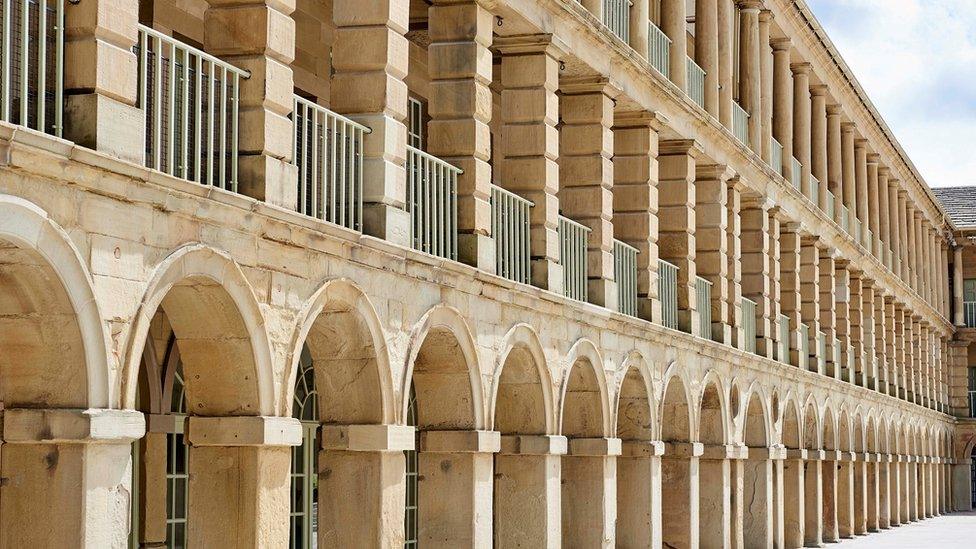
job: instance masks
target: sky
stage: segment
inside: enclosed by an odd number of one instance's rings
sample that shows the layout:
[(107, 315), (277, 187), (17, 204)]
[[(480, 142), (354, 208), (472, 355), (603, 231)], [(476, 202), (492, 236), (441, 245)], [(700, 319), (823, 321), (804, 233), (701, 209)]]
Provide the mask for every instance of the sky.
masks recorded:
[(886, 122), (930, 186), (976, 185), (976, 0), (806, 0)]

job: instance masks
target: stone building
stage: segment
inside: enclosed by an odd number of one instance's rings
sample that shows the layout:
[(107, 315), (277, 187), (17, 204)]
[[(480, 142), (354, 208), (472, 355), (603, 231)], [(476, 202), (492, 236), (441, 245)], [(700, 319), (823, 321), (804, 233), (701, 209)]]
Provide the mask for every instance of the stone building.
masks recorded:
[(967, 333), (960, 325), (959, 247), (969, 245), (913, 166), (803, 0), (77, 0), (4, 0), (0, 115), (0, 547), (311, 547), (555, 547), (801, 547), (875, 531), (969, 506), (969, 462), (963, 451), (963, 381)]

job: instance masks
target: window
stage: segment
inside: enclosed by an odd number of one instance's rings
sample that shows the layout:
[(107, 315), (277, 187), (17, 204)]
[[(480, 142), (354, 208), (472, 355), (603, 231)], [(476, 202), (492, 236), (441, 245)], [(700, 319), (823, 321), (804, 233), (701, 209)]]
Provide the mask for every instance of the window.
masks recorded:
[(408, 145), (420, 150), (424, 150), (426, 115), (425, 105), (421, 100), (411, 97), (409, 99), (408, 128)]
[[(416, 548), (418, 544), (418, 506), (419, 502), (418, 489), (418, 453), (416, 449), (405, 451), (406, 490), (404, 523), (405, 539), (405, 548)], [(417, 427), (417, 411), (415, 390), (411, 387), (406, 420), (407, 425)], [(419, 448), (419, 430), (416, 437)]]
[(319, 420), (317, 406), (317, 393), (315, 387), (313, 362), (307, 348), (304, 348), (300, 358), (293, 405), (293, 417), (301, 421), (303, 434), (301, 445), (293, 448), (290, 478), (290, 547), (294, 549), (303, 549), (315, 547), (317, 540), (317, 506), (318, 502), (317, 489), (318, 476), (317, 469), (317, 459), (319, 440)]
[(976, 279), (964, 279), (963, 298), (964, 304), (963, 302), (965, 326), (970, 327), (976, 327)]
[(968, 367), (968, 391), (969, 417), (976, 418), (976, 367)]
[[(166, 510), (167, 548), (181, 549), (186, 547), (188, 476), (188, 454), (184, 434), (186, 407), (182, 361), (177, 361), (177, 367), (172, 379), (170, 411), (177, 419), (174, 423), (176, 427), (175, 431), (167, 434), (167, 465), (166, 470), (167, 504)], [(170, 353), (175, 351), (175, 338), (170, 350)]]

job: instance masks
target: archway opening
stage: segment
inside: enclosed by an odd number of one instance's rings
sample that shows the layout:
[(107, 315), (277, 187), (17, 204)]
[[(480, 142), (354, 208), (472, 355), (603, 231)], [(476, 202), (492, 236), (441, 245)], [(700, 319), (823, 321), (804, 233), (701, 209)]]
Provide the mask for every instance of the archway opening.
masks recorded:
[(773, 518), (773, 463), (769, 456), (770, 446), (768, 430), (768, 418), (759, 393), (753, 392), (750, 396), (744, 419), (743, 438), (749, 454), (743, 465), (743, 524), (744, 542), (747, 547), (772, 547), (775, 528)]
[(715, 380), (706, 381), (701, 397), (698, 413), (698, 440), (704, 447), (704, 455), (699, 460), (699, 538), (702, 545), (708, 547), (726, 547), (731, 535), (732, 517), (737, 515), (732, 506), (739, 504), (730, 492), (731, 482), (731, 464), (728, 458), (727, 447), (728, 442), (727, 427), (730, 421), (723, 403), (721, 388)]
[(786, 449), (787, 455), (783, 463), (782, 501), (783, 507), (783, 524), (784, 544), (788, 547), (802, 547), (804, 543), (805, 518), (803, 514), (805, 506), (801, 504), (801, 498), (805, 498), (804, 477), (806, 460), (802, 457), (802, 446), (800, 414), (797, 404), (794, 400), (787, 398), (784, 405), (781, 426), (781, 442)]
[(693, 438), (691, 409), (686, 386), (681, 378), (675, 375), (667, 379), (659, 416), (661, 437), (667, 446), (662, 461), (662, 536), (665, 546), (678, 547), (687, 547), (691, 546), (692, 528), (698, 529), (698, 525), (692, 522), (691, 506), (699, 504), (696, 495), (697, 487), (692, 484), (698, 480), (692, 473), (692, 460), (699, 459), (693, 456), (692, 445)]
[(622, 440), (623, 454), (617, 461), (617, 544), (621, 547), (638, 547), (655, 537), (656, 518), (652, 499), (656, 493), (660, 493), (659, 476), (656, 472), (660, 467), (660, 458), (655, 456), (655, 449), (650, 443), (654, 440), (653, 405), (649, 397), (648, 382), (637, 367), (631, 367), (627, 371), (621, 383), (618, 396), (616, 436)]
[(807, 459), (803, 462), (804, 532), (804, 545), (818, 546), (822, 543), (823, 535), (822, 506), (822, 482), (824, 462), (819, 458), (822, 448), (820, 420), (817, 406), (812, 398), (807, 401), (803, 414), (803, 430), (802, 443), (807, 452)]
[(826, 452), (822, 467), (822, 487), (823, 533), (824, 541), (838, 541), (840, 534), (838, 519), (838, 470), (839, 466), (837, 450), (838, 446), (835, 426), (836, 422), (833, 412), (828, 408), (824, 412), (822, 441)]

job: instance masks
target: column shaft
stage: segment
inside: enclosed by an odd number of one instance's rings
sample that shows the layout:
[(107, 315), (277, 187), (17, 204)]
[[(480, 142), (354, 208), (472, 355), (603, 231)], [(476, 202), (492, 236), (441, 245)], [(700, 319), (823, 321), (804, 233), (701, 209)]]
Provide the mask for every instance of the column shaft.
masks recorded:
[(793, 149), (793, 76), (790, 67), (790, 53), (791, 43), (789, 39), (779, 39), (773, 41), (773, 102), (772, 107), (773, 125), (772, 132), (773, 136), (783, 148), (782, 171), (787, 180), (791, 180)]
[(695, 210), (696, 222), (696, 267), (697, 275), (711, 282), (711, 303), (698, 303), (699, 308), (710, 307), (712, 325), (702, 329), (708, 329), (714, 341), (731, 344), (731, 332), (729, 307), (730, 299), (728, 233), (729, 228), (728, 183), (731, 173), (724, 165), (709, 165), (696, 167), (696, 206)]
[(677, 288), (679, 328), (688, 333), (698, 333), (698, 320), (695, 288), (696, 270), (695, 266), (696, 240), (695, 210), (696, 200), (695, 178), (696, 172), (695, 160), (698, 153), (691, 141), (670, 141), (661, 143), (659, 161), (659, 253), (661, 258), (677, 266)]

